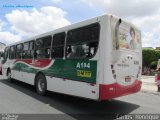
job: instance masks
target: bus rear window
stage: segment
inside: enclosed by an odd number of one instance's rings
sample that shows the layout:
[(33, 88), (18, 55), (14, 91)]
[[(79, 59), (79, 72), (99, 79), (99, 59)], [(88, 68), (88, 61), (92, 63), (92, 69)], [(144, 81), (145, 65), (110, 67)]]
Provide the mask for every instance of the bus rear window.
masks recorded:
[(124, 49), (139, 50), (141, 47), (141, 40), (140, 31), (128, 24), (124, 22), (122, 22), (119, 26), (118, 32), (119, 46), (120, 49)]

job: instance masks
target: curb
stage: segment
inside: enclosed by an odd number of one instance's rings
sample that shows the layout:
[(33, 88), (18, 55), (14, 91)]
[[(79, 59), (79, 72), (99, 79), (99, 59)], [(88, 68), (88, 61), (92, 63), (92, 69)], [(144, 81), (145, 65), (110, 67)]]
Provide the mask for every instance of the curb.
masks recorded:
[(155, 76), (141, 76), (141, 79), (146, 79), (151, 78), (155, 78)]
[(139, 92), (146, 93), (157, 95), (160, 95), (160, 92), (150, 91), (148, 91), (143, 89)]
[(155, 81), (154, 83), (152, 82), (142, 82), (142, 84), (146, 85), (157, 86)]

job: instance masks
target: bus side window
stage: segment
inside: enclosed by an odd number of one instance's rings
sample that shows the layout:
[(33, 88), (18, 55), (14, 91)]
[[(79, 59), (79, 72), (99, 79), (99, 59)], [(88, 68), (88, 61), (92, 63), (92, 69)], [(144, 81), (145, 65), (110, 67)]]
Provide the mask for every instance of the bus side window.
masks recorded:
[(68, 59), (72, 51), (71, 45), (67, 45), (66, 48), (66, 55)]
[(98, 48), (98, 42), (93, 42), (89, 44), (89, 48), (88, 57), (91, 57), (95, 55)]
[(16, 53), (15, 51), (16, 55), (16, 59), (21, 59), (22, 56), (23, 44), (19, 44), (17, 45), (16, 46)]
[(15, 46), (11, 46), (9, 52), (9, 59), (15, 59)]
[[(86, 47), (85, 45), (71, 45), (71, 46), (67, 51), (67, 58), (82, 58), (86, 57), (86, 51), (88, 51), (88, 47), (87, 50), (83, 47), (85, 46)], [(68, 45), (68, 47), (69, 47), (69, 46)]]
[(34, 44), (35, 42), (34, 41), (30, 41), (29, 44), (29, 50), (30, 58), (34, 58)]
[(67, 33), (67, 39), (66, 56), (68, 58), (73, 58), (71, 59), (82, 58), (89, 58), (93, 57), (96, 53), (98, 46), (99, 37), (100, 25), (97, 23), (95, 23), (93, 24), (79, 28), (71, 30)]
[(4, 53), (4, 55), (3, 58), (5, 62), (8, 57), (8, 49), (9, 51), (8, 47), (6, 47)]
[(30, 59), (34, 58), (34, 40), (29, 41), (24, 43), (23, 54), (23, 59)]
[(28, 54), (29, 42), (25, 42), (24, 44), (23, 51), (23, 59), (25, 59), (29, 58)]
[(63, 58), (64, 54), (64, 46), (65, 36), (66, 36), (65, 32), (61, 32), (63, 33), (58, 33), (54, 35), (53, 40), (53, 42), (52, 47), (53, 45), (52, 50), (52, 58)]
[[(35, 54), (35, 58), (41, 59), (42, 58), (49, 58), (50, 57), (50, 53), (51, 43), (52, 36), (45, 36), (47, 37), (40, 38), (36, 40), (36, 47)], [(32, 53), (33, 55), (33, 51), (31, 51)]]

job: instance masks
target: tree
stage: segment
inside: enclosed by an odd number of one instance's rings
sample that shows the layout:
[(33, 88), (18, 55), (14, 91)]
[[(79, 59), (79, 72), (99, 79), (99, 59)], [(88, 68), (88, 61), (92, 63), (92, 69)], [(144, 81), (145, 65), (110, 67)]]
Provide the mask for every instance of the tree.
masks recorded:
[(157, 62), (159, 58), (160, 60), (160, 52), (153, 49), (143, 49), (142, 52), (143, 68), (147, 68), (146, 69), (146, 71), (143, 69), (144, 70), (143, 73), (146, 74), (151, 74), (151, 69), (155, 69), (155, 67), (157, 63), (156, 60)]
[(157, 67), (158, 61), (152, 61), (150, 65), (151, 70), (152, 69), (156, 69)]
[(144, 66), (148, 66), (149, 67), (153, 61), (158, 61), (159, 58), (160, 60), (160, 52), (153, 49), (144, 49), (142, 50), (143, 64)]

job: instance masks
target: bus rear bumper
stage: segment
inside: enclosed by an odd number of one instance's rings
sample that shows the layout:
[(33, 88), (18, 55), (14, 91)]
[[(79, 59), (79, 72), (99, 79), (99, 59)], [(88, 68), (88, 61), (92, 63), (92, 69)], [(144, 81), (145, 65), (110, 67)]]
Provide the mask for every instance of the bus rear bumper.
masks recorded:
[(100, 101), (104, 100), (108, 100), (114, 98), (126, 95), (135, 93), (139, 91), (140, 91), (142, 83), (140, 80), (135, 80), (135, 81), (132, 85), (126, 86), (121, 85), (117, 83), (107, 85), (103, 84), (100, 84), (99, 99)]

